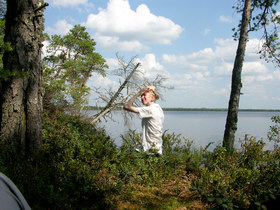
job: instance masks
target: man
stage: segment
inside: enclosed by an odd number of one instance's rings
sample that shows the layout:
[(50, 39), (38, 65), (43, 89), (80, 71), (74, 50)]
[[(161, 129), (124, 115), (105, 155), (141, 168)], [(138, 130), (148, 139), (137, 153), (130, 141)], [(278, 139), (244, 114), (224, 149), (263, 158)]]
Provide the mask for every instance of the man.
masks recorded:
[[(143, 133), (142, 146), (144, 151), (148, 154), (155, 150), (158, 154), (162, 155), (162, 132), (164, 117), (163, 111), (160, 106), (155, 101), (160, 97), (155, 91), (155, 86), (148, 86), (143, 88), (124, 104), (124, 109), (131, 112), (138, 113), (142, 121), (142, 129)], [(145, 107), (134, 107), (133, 105), (134, 101), (141, 95), (141, 100), (144, 106)]]

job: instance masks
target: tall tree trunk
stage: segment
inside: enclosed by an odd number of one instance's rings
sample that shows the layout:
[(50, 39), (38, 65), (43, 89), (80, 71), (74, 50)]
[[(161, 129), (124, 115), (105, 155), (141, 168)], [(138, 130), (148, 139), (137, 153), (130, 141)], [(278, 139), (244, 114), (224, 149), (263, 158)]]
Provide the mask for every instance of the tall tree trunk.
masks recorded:
[(232, 80), (231, 93), (228, 107), (228, 111), (226, 125), (224, 134), (223, 145), (229, 152), (233, 150), (234, 143), (235, 137), (235, 133), (237, 129), (238, 115), (239, 102), (242, 84), (241, 81), (241, 73), (244, 59), (245, 55), (246, 44), (248, 37), (248, 27), (250, 19), (251, 4), (251, 0), (245, 0), (244, 8), (242, 16), (242, 20), (241, 25), (239, 41), (236, 55), (232, 75)]
[(1, 99), (0, 103), (1, 107), (0, 118), (1, 128), (1, 140), (16, 145), (21, 149), (25, 149), (27, 155), (38, 152), (42, 143), (42, 84), (41, 45), (43, 24), (42, 15), (42, 11), (44, 7), (43, 0), (7, 0), (7, 6), (5, 36), (4, 40), (11, 43), (12, 51), (5, 52), (3, 56), (3, 63), (4, 69), (10, 72), (10, 77), (5, 80), (1, 79)]

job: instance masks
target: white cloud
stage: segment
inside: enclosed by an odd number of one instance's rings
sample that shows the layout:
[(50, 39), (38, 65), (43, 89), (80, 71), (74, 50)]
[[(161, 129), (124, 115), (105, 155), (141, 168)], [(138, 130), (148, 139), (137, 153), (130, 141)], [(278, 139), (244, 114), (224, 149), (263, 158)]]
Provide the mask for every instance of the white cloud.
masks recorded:
[(97, 73), (93, 73), (89, 80), (87, 85), (90, 87), (94, 87), (107, 88), (109, 87), (113, 89), (115, 89), (120, 85), (117, 82), (112, 80), (108, 77), (104, 77), (101, 75)]
[(114, 70), (120, 67), (119, 64), (118, 59), (114, 58), (106, 58), (106, 63), (109, 67), (110, 70)]
[(230, 76), (232, 74), (233, 64), (234, 63), (225, 62), (222, 60), (219, 65), (216, 65), (212, 68), (214, 69), (214, 73), (218, 76)]
[(237, 42), (232, 39), (215, 39), (214, 42), (216, 44), (215, 51), (215, 57), (217, 58), (221, 58), (226, 62), (233, 62), (235, 57), (237, 46)]
[(189, 91), (193, 89), (195, 87), (195, 83), (197, 83), (192, 79), (192, 75), (190, 74), (174, 74), (167, 80), (166, 84), (172, 86), (177, 90), (185, 91)]
[(210, 31), (210, 29), (206, 28), (208, 29), (204, 29), (203, 33), (204, 35), (208, 35)]
[(215, 95), (225, 95), (229, 93), (229, 89), (225, 88), (220, 88), (222, 89), (214, 90), (213, 93)]
[(143, 59), (140, 60), (140, 61), (142, 64), (142, 68), (148, 70), (162, 70), (163, 68), (163, 67), (160, 63), (156, 61), (156, 58), (154, 54), (146, 54)]
[(169, 74), (164, 68), (156, 59), (155, 55), (153, 54), (147, 54), (141, 59), (136, 59), (136, 62), (140, 62), (141, 65), (140, 65), (139, 69), (141, 73), (137, 76), (141, 77), (141, 75), (145, 77), (150, 79), (154, 78), (159, 74), (168, 78)]
[(184, 69), (190, 71), (198, 71), (202, 70), (203, 71), (207, 71), (208, 69), (208, 65), (212, 60), (213, 62), (213, 57), (214, 53), (212, 49), (210, 48), (206, 48), (202, 50), (198, 52), (197, 52), (187, 55), (172, 55), (164, 54), (162, 57), (163, 63), (177, 66), (179, 68)]
[(232, 17), (228, 16), (221, 15), (219, 18), (220, 21), (223, 22), (228, 23), (232, 23)]
[(273, 80), (273, 76), (270, 74), (266, 74), (268, 75), (260, 75), (256, 76), (256, 81), (261, 82), (271, 80)]
[[(215, 39), (216, 47), (214, 48), (206, 48), (194, 53), (183, 55), (172, 55), (164, 54), (159, 61), (154, 54), (147, 54), (138, 60), (141, 64), (141, 69), (144, 75), (150, 79), (158, 74), (166, 75), (168, 78), (164, 85), (175, 87), (173, 94), (182, 94), (182, 97), (190, 98), (195, 97), (197, 101), (202, 101), (206, 104), (215, 103), (215, 100), (222, 100), (226, 107), (228, 97), (230, 92), (231, 77), (236, 48), (236, 42), (229, 39)], [(248, 46), (246, 53), (246, 57), (243, 65), (242, 74), (242, 81), (243, 85), (242, 92), (244, 93), (244, 97), (254, 97), (260, 94), (266, 95), (266, 90), (265, 86), (271, 82), (278, 81), (280, 80), (280, 71), (269, 71), (268, 67), (256, 54), (254, 43), (258, 43), (258, 40), (250, 40)], [(116, 59), (106, 59), (109, 66), (117, 66)], [(214, 96), (209, 98), (205, 96)]]
[[(167, 65), (165, 66), (171, 65), (170, 69), (174, 69), (178, 71), (172, 72), (170, 70), (170, 79), (169, 84), (188, 95), (191, 91), (195, 92), (199, 97), (199, 92), (203, 94), (207, 93), (211, 95), (219, 97), (229, 95), (230, 89), (230, 84), (234, 61), (237, 47), (237, 43), (231, 39), (217, 39), (213, 42), (217, 45), (213, 48), (207, 48), (200, 50), (200, 51), (185, 55), (172, 55), (164, 54), (162, 57), (162, 64)], [(257, 53), (261, 40), (253, 39), (247, 43), (245, 60), (244, 60), (242, 72), (242, 81), (244, 89), (242, 87), (242, 92), (246, 92), (246, 98), (250, 92), (250, 95), (258, 95), (258, 91), (264, 90), (267, 84), (280, 80), (280, 71), (275, 71), (269, 70), (269, 66), (264, 61), (259, 59), (259, 55)], [(254, 84), (260, 84), (257, 88)]]
[(276, 70), (271, 74), (273, 74), (273, 78), (278, 79), (276, 80), (280, 80), (280, 70)]
[(102, 46), (104, 48), (113, 50), (117, 49), (117, 51), (144, 51), (148, 50), (148, 47), (145, 46), (140, 42), (136, 40), (127, 40), (129, 41), (123, 40), (122, 42), (119, 37), (109, 36), (104, 36), (96, 35), (95, 38), (96, 42)]
[(244, 96), (257, 96), (259, 100), (260, 98), (261, 100), (261, 96), (266, 96), (266, 90), (264, 86), (260, 83), (248, 83), (246, 84), (245, 84), (241, 91), (243, 94), (244, 92)]
[(192, 78), (194, 78), (196, 80), (206, 80), (206, 78), (211, 74), (208, 72), (202, 72), (204, 73), (200, 72), (195, 72), (191, 74)]
[(54, 28), (48, 27), (46, 28), (46, 32), (51, 33), (49, 34), (54, 34), (63, 35), (67, 34), (72, 27), (73, 29), (73, 25), (66, 22), (68, 21), (65, 20), (60, 20), (55, 24)]
[[(179, 69), (183, 69), (186, 71), (212, 71), (215, 75), (220, 76), (230, 76), (232, 73), (234, 60), (235, 58), (237, 46), (237, 42), (231, 39), (215, 39), (214, 42), (216, 45), (215, 49), (210, 48), (206, 48), (197, 52), (192, 53), (187, 55), (172, 55), (164, 54), (162, 57), (163, 64), (167, 64), (172, 65)], [(267, 67), (259, 58), (258, 54), (256, 53), (260, 40), (252, 39), (247, 44), (245, 60), (243, 66), (242, 74), (255, 77), (254, 80), (267, 80), (272, 77), (266, 75), (269, 74)], [(256, 77), (259, 76), (259, 78)]]
[[(90, 14), (86, 22), (86, 27), (93, 29), (100, 38), (101, 43), (98, 43), (104, 47), (110, 47), (108, 40), (114, 40), (112, 45), (118, 46), (116, 43), (120, 42), (121, 43), (126, 42), (130, 44), (126, 46), (129, 51), (135, 44), (137, 49), (141, 48), (145, 48), (143, 43), (171, 44), (171, 41), (177, 39), (183, 30), (182, 27), (176, 24), (169, 19), (161, 16), (157, 16), (151, 13), (147, 5), (142, 4), (138, 6), (135, 11), (130, 8), (129, 0), (109, 0), (106, 10), (100, 8), (98, 14)], [(119, 48), (122, 45), (120, 43)]]
[(40, 56), (44, 57), (48, 55), (47, 50), (48, 45), (49, 47), (49, 41), (43, 41), (42, 44), (43, 44), (42, 51), (42, 55)]
[(246, 62), (243, 64), (242, 73), (245, 75), (258, 75), (263, 74), (263, 75), (268, 73), (268, 71), (265, 65), (263, 64), (259, 61), (254, 61), (252, 62)]
[[(161, 76), (169, 77), (169, 73), (164, 69), (164, 66), (157, 61), (155, 55), (153, 54), (147, 54), (142, 58), (136, 58), (134, 62), (136, 63), (140, 63), (140, 65), (138, 68), (139, 72), (136, 74), (134, 76), (135, 79), (143, 79), (143, 77), (147, 78), (150, 80), (154, 79), (158, 74), (163, 75)], [(109, 67), (109, 71), (113, 71), (119, 68), (120, 68), (119, 62), (117, 58), (107, 58), (106, 61), (106, 63)]]
[(263, 46), (264, 40), (254, 39), (250, 39), (248, 43), (247, 41), (246, 50), (246, 61), (253, 61), (260, 60), (259, 57), (260, 57), (258, 53), (260, 51), (262, 44)]
[(67, 6), (74, 7), (80, 5), (88, 5), (88, 0), (52, 0), (51, 3), (51, 5), (58, 7), (69, 7)]

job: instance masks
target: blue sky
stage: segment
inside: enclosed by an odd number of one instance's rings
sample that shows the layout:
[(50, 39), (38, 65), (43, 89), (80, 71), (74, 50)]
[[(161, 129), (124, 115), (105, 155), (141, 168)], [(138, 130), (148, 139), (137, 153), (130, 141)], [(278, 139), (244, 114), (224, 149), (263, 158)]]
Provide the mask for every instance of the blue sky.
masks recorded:
[[(124, 0), (50, 0), (49, 5), (45, 11), (45, 31), (49, 34), (66, 34), (74, 25), (79, 24), (86, 26), (87, 30), (97, 43), (96, 49), (107, 61), (110, 67), (114, 68), (116, 64), (116, 51), (127, 60), (136, 55), (141, 63), (146, 76), (152, 77), (157, 73), (164, 75), (168, 78), (166, 85), (173, 86), (174, 89), (163, 92), (164, 100), (159, 101), (162, 107), (215, 108), (227, 108), (230, 94), (231, 80), (231, 75), (237, 44), (232, 37), (232, 28), (236, 27), (240, 19), (240, 14), (236, 13), (232, 7), (238, 0)], [(250, 34), (246, 52), (245, 62), (243, 66), (242, 79), (243, 87), (240, 102), (240, 108), (249, 108), (280, 109), (280, 70), (260, 59), (256, 53), (260, 45), (260, 34)], [(119, 85), (117, 81), (95, 75), (88, 85), (100, 85), (115, 88)], [(90, 98), (90, 103), (95, 104), (94, 99)]]

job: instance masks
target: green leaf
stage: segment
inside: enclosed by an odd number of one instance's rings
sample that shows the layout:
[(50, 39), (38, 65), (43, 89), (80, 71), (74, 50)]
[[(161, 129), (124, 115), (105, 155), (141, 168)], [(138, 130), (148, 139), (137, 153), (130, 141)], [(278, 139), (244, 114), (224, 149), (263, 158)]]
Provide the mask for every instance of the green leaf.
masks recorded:
[(254, 203), (255, 205), (260, 207), (261, 205), (261, 203), (260, 202), (256, 202)]
[(216, 203), (219, 205), (221, 205), (223, 202), (221, 198), (216, 198)]
[(261, 205), (261, 207), (263, 210), (267, 210), (267, 207), (265, 205)]
[(228, 205), (226, 204), (222, 204), (222, 208), (223, 206), (226, 210), (228, 207)]
[(207, 201), (212, 203), (215, 199), (214, 197), (210, 197), (212, 198), (208, 198)]

